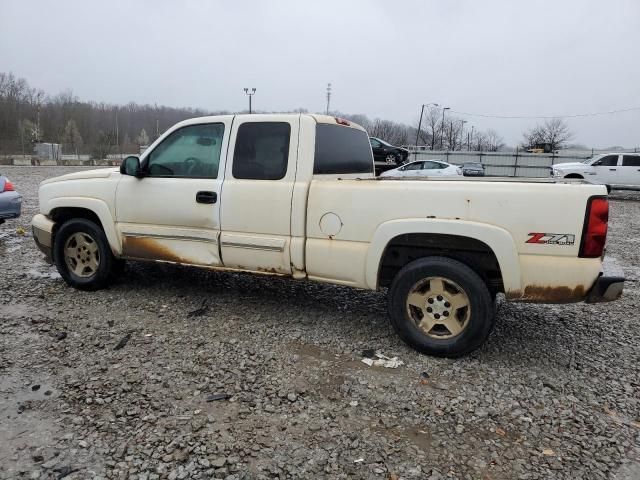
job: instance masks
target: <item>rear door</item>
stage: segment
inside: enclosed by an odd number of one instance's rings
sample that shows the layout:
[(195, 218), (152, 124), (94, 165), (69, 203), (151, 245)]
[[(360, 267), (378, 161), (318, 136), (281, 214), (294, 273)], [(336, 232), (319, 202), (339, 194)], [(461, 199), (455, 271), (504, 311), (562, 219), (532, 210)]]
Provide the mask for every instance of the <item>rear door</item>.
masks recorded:
[(623, 153), (621, 166), (618, 167), (618, 175), (615, 184), (621, 185), (640, 186), (640, 155), (624, 154)]
[(300, 116), (245, 115), (236, 117), (231, 134), (228, 158), (221, 198), (221, 256), (225, 267), (264, 272), (290, 274), (292, 270), (290, 259), (291, 221), (291, 204), (296, 172)]
[(595, 179), (592, 177), (587, 180), (594, 181), (607, 185), (615, 184), (618, 179), (618, 167), (619, 155), (615, 154), (607, 155), (601, 158), (592, 164), (592, 166), (595, 172)]

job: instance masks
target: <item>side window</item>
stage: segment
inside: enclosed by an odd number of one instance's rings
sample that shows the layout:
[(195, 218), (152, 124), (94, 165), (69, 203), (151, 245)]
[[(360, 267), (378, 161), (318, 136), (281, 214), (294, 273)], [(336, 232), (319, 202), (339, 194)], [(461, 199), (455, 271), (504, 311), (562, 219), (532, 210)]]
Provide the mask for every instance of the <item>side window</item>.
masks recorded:
[(429, 162), (413, 162), (415, 163), (408, 164), (405, 168), (405, 170), (419, 170), (424, 167), (422, 165)]
[(382, 145), (378, 141), (374, 139), (370, 139), (371, 146), (374, 148), (378, 148)]
[(636, 167), (640, 167), (640, 155), (623, 155), (623, 159), (622, 164), (624, 166)]
[(439, 168), (439, 164), (435, 162), (433, 162), (426, 161), (423, 166), (422, 169), (425, 170), (437, 169)]
[(289, 123), (281, 122), (251, 122), (240, 125), (237, 136), (233, 161), (232, 173), (234, 178), (239, 179), (266, 180), (280, 180), (286, 175), (289, 153), (290, 134), (291, 130)]
[(618, 155), (609, 155), (604, 157), (592, 164), (594, 166), (616, 166), (618, 161)]
[(316, 125), (315, 155), (314, 162), (314, 174), (337, 174), (360, 173), (373, 173), (374, 167), (371, 144), (366, 133), (362, 130), (345, 126), (320, 123)]
[(147, 157), (147, 167), (148, 175), (154, 177), (217, 178), (220, 159), (221, 144), (223, 140), (224, 130), (224, 124), (214, 123), (216, 124), (200, 124), (183, 127), (173, 132), (158, 145)]

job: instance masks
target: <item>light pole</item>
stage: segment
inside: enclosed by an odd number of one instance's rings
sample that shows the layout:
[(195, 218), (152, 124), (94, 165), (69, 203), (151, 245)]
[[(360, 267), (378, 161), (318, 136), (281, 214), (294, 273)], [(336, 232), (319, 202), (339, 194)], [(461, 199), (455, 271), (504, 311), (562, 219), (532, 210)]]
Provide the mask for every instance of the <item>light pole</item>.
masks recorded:
[(445, 111), (450, 109), (450, 107), (443, 107), (442, 117), (441, 126), (441, 135), (440, 150), (444, 149), (443, 148), (443, 144), (444, 128)]
[(459, 120), (461, 121), (461, 125), (460, 142), (460, 150), (464, 149), (463, 148), (463, 140), (464, 128), (464, 124), (468, 122), (465, 120)]
[(470, 151), (470, 146), (472, 139), (473, 141), (473, 135), (474, 127), (472, 124), (470, 135), (468, 138), (468, 151)]
[(249, 114), (253, 113), (252, 112), (252, 97), (255, 93), (256, 92), (256, 88), (250, 88), (252, 89), (246, 88), (244, 88), (244, 92), (249, 98)]
[(425, 106), (433, 106), (437, 107), (440, 106), (436, 103), (429, 103), (427, 104), (422, 104), (421, 108), (421, 112), (420, 116), (419, 123), (416, 135), (415, 146), (415, 157), (417, 160), (417, 155), (419, 136)]

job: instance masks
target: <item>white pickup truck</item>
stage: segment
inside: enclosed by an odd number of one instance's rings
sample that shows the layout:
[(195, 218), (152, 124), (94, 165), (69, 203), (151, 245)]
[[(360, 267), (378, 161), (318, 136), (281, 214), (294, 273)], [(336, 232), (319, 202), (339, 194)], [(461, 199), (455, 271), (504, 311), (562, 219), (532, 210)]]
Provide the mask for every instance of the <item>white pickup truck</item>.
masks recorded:
[(613, 189), (640, 189), (640, 153), (610, 153), (597, 155), (582, 162), (573, 162), (556, 164), (552, 166), (552, 173), (555, 178), (580, 179), (593, 183), (606, 185), (608, 190)]
[(603, 260), (608, 218), (606, 187), (573, 181), (502, 179), (375, 179), (372, 152), (366, 132), (360, 126), (332, 116), (297, 114), (293, 115), (235, 115), (194, 118), (173, 126), (139, 157), (126, 157), (120, 169), (103, 169), (73, 173), (42, 182), (39, 190), (40, 212), (32, 221), (34, 240), (70, 286), (88, 290), (104, 287), (127, 259), (166, 262), (209, 268), (287, 276), (373, 290), (388, 289), (389, 314), (393, 327), (406, 342), (423, 353), (456, 357), (476, 349), (488, 336), (494, 323), (496, 294), (503, 293), (509, 301), (553, 303), (614, 301), (621, 295), (625, 277)]

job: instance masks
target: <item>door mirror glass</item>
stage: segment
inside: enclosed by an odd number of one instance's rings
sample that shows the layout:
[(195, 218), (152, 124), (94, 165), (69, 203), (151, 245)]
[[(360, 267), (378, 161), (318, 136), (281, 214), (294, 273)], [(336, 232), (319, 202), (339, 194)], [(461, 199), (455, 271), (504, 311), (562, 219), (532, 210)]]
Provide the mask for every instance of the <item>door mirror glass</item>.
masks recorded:
[(135, 156), (127, 156), (122, 162), (120, 169), (120, 173), (124, 175), (134, 176), (141, 177), (140, 165), (140, 161), (139, 157)]

